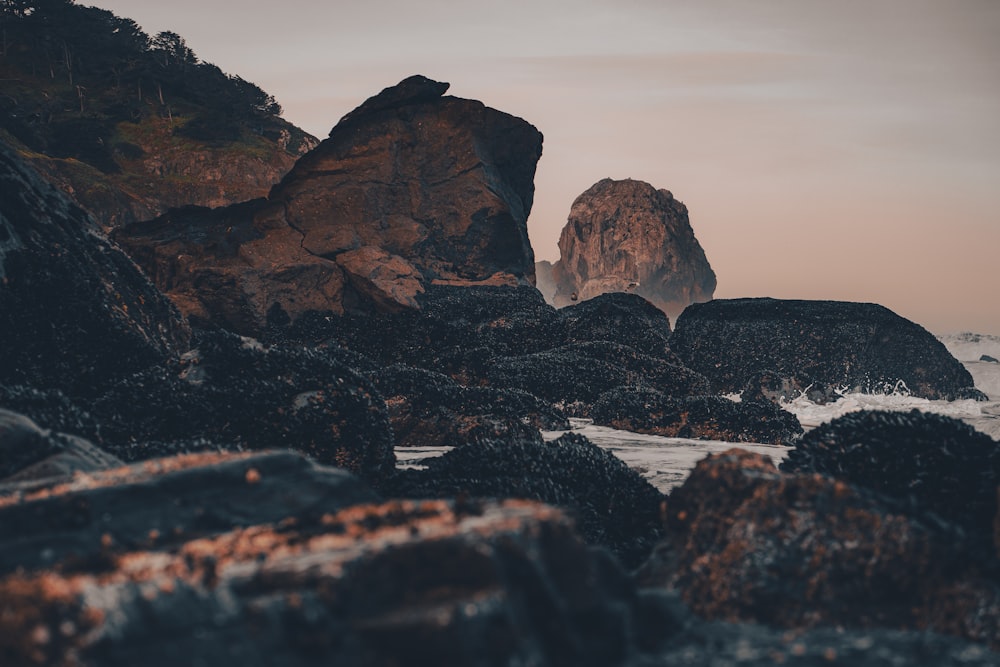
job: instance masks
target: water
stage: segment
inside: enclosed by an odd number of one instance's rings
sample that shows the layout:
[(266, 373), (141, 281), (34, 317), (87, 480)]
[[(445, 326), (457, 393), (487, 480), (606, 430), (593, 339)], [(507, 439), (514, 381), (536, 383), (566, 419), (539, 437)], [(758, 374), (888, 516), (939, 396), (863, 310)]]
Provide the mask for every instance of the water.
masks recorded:
[[(782, 406), (796, 415), (805, 429), (809, 430), (842, 415), (859, 410), (918, 410), (940, 414), (961, 420), (1000, 441), (1000, 363), (979, 361), (983, 354), (1000, 359), (1000, 337), (974, 334), (958, 334), (939, 337), (947, 348), (972, 374), (976, 387), (991, 397), (987, 403), (970, 400), (952, 401), (933, 401), (907, 395), (904, 389), (888, 395), (845, 393), (837, 401), (820, 406), (800, 397)], [(782, 446), (672, 438), (640, 434), (593, 425), (589, 420), (571, 420), (572, 430), (587, 437), (596, 444), (610, 451), (663, 492), (668, 492), (683, 482), (695, 464), (709, 454), (720, 452), (735, 447), (768, 456), (778, 465), (790, 448)], [(422, 460), (443, 454), (449, 447), (423, 447), (419, 448), (398, 448), (396, 452), (400, 468), (421, 467)], [(564, 431), (543, 432), (544, 439), (551, 440), (563, 435)]]

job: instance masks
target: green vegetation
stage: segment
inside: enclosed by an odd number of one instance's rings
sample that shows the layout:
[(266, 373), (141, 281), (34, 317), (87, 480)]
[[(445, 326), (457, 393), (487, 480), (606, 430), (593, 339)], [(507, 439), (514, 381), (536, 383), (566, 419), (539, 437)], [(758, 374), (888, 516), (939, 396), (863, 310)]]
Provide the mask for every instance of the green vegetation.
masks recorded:
[(200, 61), (181, 36), (167, 31), (150, 38), (132, 19), (120, 18), (106, 10), (78, 5), (71, 0), (0, 0), (0, 128), (24, 149), (53, 158), (75, 159), (111, 176), (152, 151), (168, 152), (193, 148), (223, 149), (266, 160), (279, 140), (286, 151), (295, 156), (308, 136), (280, 118), (281, 108), (275, 99), (257, 86), (237, 76), (227, 75), (214, 65)]

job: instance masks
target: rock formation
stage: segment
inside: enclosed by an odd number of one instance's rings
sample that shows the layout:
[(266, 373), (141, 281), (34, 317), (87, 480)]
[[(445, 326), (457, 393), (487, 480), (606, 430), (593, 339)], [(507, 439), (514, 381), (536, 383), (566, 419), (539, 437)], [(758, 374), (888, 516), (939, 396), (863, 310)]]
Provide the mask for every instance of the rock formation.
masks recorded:
[(33, 171), (13, 152), (0, 144), (0, 351), (0, 384), (30, 384), (37, 388), (58, 388), (69, 392), (88, 393), (158, 362), (185, 348), (189, 332), (174, 308), (125, 254), (105, 237), (91, 217)]
[(806, 376), (822, 384), (854, 390), (877, 392), (900, 390), (931, 399), (985, 398), (975, 388), (971, 375), (934, 336), (920, 326), (876, 304), (846, 302), (757, 299), (716, 300), (690, 306), (677, 321), (669, 345), (685, 364), (709, 378), (716, 393), (741, 392), (752, 378), (768, 370), (790, 379)]
[(5, 666), (50, 665), (176, 665), (208, 660), (220, 664), (313, 666), (323, 664), (366, 665), (439, 664), (484, 665), (506, 664), (619, 666), (635, 654), (633, 631), (637, 614), (634, 591), (619, 565), (605, 554), (588, 550), (559, 510), (530, 502), (378, 501), (373, 494), (345, 472), (319, 466), (287, 452), (253, 455), (197, 455), (164, 460), (98, 474), (67, 484), (0, 496), (0, 652)]
[[(147, 36), (134, 21), (76, 2), (35, 2), (17, 8), (5, 5), (2, 16), (4, 40), (0, 102), (0, 141), (19, 152), (39, 173), (92, 215), (105, 230), (158, 216), (169, 208), (186, 205), (223, 206), (263, 196), (286, 174), (296, 160), (319, 141), (280, 118), (281, 108), (272, 97), (247, 80), (222, 72), (217, 66), (199, 60), (176, 33)], [(53, 58), (56, 43), (62, 57)]]
[(657, 190), (647, 183), (628, 179), (619, 181), (603, 179), (575, 199), (559, 241), (561, 259), (551, 268), (551, 280), (557, 287), (551, 301), (559, 307), (610, 292), (633, 292), (644, 297), (672, 317), (676, 317), (688, 304), (711, 300), (716, 286), (716, 278), (689, 223), (687, 208), (667, 190)]
[(783, 471), (803, 473), (822, 473), (911, 503), (915, 513), (931, 512), (963, 528), (970, 540), (988, 549), (992, 548), (994, 518), (998, 516), (997, 492), (1000, 487), (1000, 445), (989, 436), (960, 421), (939, 415), (912, 410), (908, 413), (877, 411), (866, 411), (848, 414), (816, 428), (803, 437), (781, 465)]
[(589, 414), (595, 424), (608, 426), (618, 429), (661, 436), (703, 439), (732, 442), (747, 442), (786, 445), (795, 441), (802, 434), (802, 427), (794, 415), (769, 402), (755, 401), (735, 402), (720, 396), (670, 396), (660, 391), (646, 387), (623, 386), (606, 391), (595, 402)]
[(890, 500), (871, 491), (816, 474), (791, 475), (779, 473), (768, 458), (736, 449), (701, 461), (686, 482), (669, 497), (666, 515), (667, 535), (637, 577), (644, 586), (676, 586), (695, 612), (707, 618), (756, 622), (784, 628), (820, 627), (926, 629), (984, 642), (1000, 649), (1000, 587), (991, 571), (994, 566), (965, 549), (958, 530), (938, 521), (923, 521), (909, 516)]
[(260, 333), (269, 316), (293, 319), (307, 311), (394, 310), (416, 308), (418, 297), (429, 284), (531, 284), (534, 279), (534, 261), (525, 223), (532, 204), (535, 165), (541, 153), (541, 134), (525, 121), (484, 106), (480, 102), (442, 96), (448, 85), (415, 76), (381, 92), (344, 117), (321, 145), (301, 159), (268, 198), (223, 210), (189, 209), (122, 230), (116, 237), (185, 313), (245, 333)]

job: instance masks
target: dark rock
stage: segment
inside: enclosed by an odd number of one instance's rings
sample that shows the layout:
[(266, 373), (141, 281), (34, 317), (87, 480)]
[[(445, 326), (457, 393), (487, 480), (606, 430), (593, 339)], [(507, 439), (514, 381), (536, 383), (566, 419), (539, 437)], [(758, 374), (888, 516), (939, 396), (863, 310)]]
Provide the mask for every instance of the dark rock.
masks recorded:
[(532, 436), (536, 428), (569, 430), (566, 418), (535, 397), (525, 392), (478, 387), (462, 387), (443, 374), (395, 364), (370, 375), (375, 386), (386, 401), (396, 446), (460, 446), (479, 439), (521, 439)]
[(765, 370), (755, 375), (749, 379), (740, 396), (742, 401), (767, 401), (779, 405), (784, 402), (790, 402), (801, 396), (818, 405), (823, 405), (838, 400), (841, 396), (829, 385), (818, 382), (801, 375), (789, 377), (769, 370)]
[(636, 432), (671, 437), (693, 438), (735, 442), (747, 442), (777, 444), (789, 444), (795, 441), (803, 431), (796, 416), (766, 401), (735, 402), (723, 397), (711, 396), (670, 397), (659, 391), (647, 387), (621, 386), (603, 393), (595, 403), (589, 414), (596, 424)]
[(680, 363), (678, 358), (669, 350), (670, 324), (666, 315), (647, 300), (635, 294), (617, 293), (607, 293), (559, 310), (567, 322), (567, 334), (569, 342), (608, 341), (629, 346), (646, 355), (662, 358), (673, 363)]
[(624, 383), (639, 384), (657, 388), (667, 395), (679, 397), (704, 394), (709, 391), (707, 379), (683, 366), (671, 364), (662, 359), (644, 355), (629, 347), (609, 342), (593, 342), (572, 344), (542, 352), (514, 357), (487, 358), (479, 363), (466, 363), (472, 377), (483, 377), (491, 386), (523, 389), (557, 405), (563, 405), (577, 415), (588, 416), (590, 407), (607, 389)]
[(0, 485), (5, 482), (12, 482), (68, 476), (77, 471), (95, 471), (119, 466), (123, 463), (82, 438), (41, 429), (30, 419), (23, 415), (0, 408)]
[(452, 450), (440, 457), (426, 460), (427, 470), (402, 471), (385, 488), (386, 495), (409, 497), (480, 497), (523, 498), (543, 501), (564, 508), (573, 513), (579, 533), (591, 544), (607, 547), (628, 566), (633, 567), (641, 562), (661, 534), (660, 517), (663, 495), (613, 455), (575, 434), (567, 434), (554, 441), (493, 442), (482, 441)]
[[(454, 503), (427, 501), (363, 505), (317, 513), (307, 507), (279, 525), (257, 525), (180, 543), (169, 548), (112, 549), (94, 566), (68, 574), (56, 572), (15, 574), (0, 580), (5, 612), (0, 617), (0, 648), (7, 664), (141, 665), (162, 667), (208, 661), (218, 664), (311, 666), (323, 664), (364, 665), (575, 665), (599, 667), (622, 665), (630, 655), (634, 591), (620, 567), (598, 552), (587, 550), (558, 511), (532, 503)], [(252, 506), (269, 504), (261, 497)], [(332, 497), (322, 505), (337, 505)]]
[(541, 153), (541, 133), (524, 121), (470, 100), (440, 96), (448, 86), (415, 76), (365, 102), (332, 130), (329, 138), (301, 159), (266, 199), (220, 210), (190, 209), (120, 230), (116, 237), (186, 313), (242, 333), (260, 334), (274, 320), (275, 306), (292, 321), (308, 311), (400, 311), (419, 307), (418, 297), (429, 285), (526, 285), (534, 282), (534, 261), (525, 223), (533, 201), (535, 165)]
[(156, 363), (185, 348), (189, 334), (175, 309), (116, 246), (107, 240), (90, 217), (30, 169), (10, 150), (0, 145), (0, 350), (0, 384), (26, 384), (41, 388), (57, 388), (71, 394), (89, 394), (120, 378)]
[(582, 301), (607, 292), (633, 292), (647, 299), (674, 318), (689, 304), (711, 299), (716, 286), (716, 278), (690, 225), (686, 207), (667, 190), (657, 190), (647, 183), (629, 179), (618, 181), (603, 179), (579, 196), (574, 202), (559, 241), (561, 259), (553, 266), (552, 275), (558, 289), (552, 298), (556, 306), (568, 305), (577, 298)]
[[(472, 287), (430, 286), (420, 298), (421, 310), (390, 313), (307, 314), (279, 333), (281, 338), (310, 345), (335, 344), (385, 365), (400, 364), (420, 367), (454, 376), (461, 375), (463, 359), (481, 348), (487, 357), (515, 355), (549, 349), (565, 342), (567, 325), (556, 309), (545, 303), (539, 292), (531, 287), (508, 287), (478, 286)], [(476, 384), (472, 379), (465, 384)]]
[(669, 343), (672, 350), (691, 368), (707, 376), (717, 393), (741, 392), (751, 378), (767, 370), (785, 377), (807, 376), (820, 383), (860, 391), (885, 392), (904, 388), (914, 395), (931, 399), (951, 399), (982, 395), (974, 389), (971, 375), (930, 332), (879, 305), (847, 302), (761, 299), (716, 300), (690, 306), (678, 319)]
[(985, 362), (996, 363), (1000, 363), (1000, 360), (989, 355), (982, 354), (979, 360)]
[(223, 332), (201, 334), (196, 349), (175, 365), (153, 369), (124, 380), (92, 403), (91, 411), (101, 424), (101, 446), (129, 461), (171, 452), (171, 447), (160, 445), (148, 452), (142, 443), (149, 441), (164, 443), (197, 439), (229, 449), (291, 448), (307, 454), (319, 462), (343, 467), (373, 482), (394, 470), (393, 442), (384, 401), (368, 380), (325, 354), (324, 350), (278, 345), (266, 348), (255, 341)]
[(638, 575), (639, 585), (677, 587), (694, 612), (708, 619), (755, 622), (789, 629), (836, 625), (851, 628), (924, 629), (1000, 646), (1000, 585), (985, 573), (983, 562), (965, 549), (948, 526), (906, 516), (891, 499), (845, 482), (818, 475), (781, 475), (767, 458), (735, 449), (701, 461), (683, 486), (672, 492), (667, 505), (665, 538)]
[(751, 667), (840, 665), (855, 667), (894, 667), (900, 665), (996, 666), (998, 662), (997, 654), (984, 646), (927, 632), (881, 630), (877, 629), (862, 630), (844, 627), (789, 631), (750, 623), (735, 624), (716, 621), (705, 621), (693, 615), (672, 592), (640, 591), (640, 600), (645, 613), (640, 616), (641, 620), (654, 619), (647, 631), (654, 642), (647, 649), (651, 655), (638, 664), (647, 667), (681, 665), (692, 667), (717, 667), (721, 665)]
[(60, 564), (64, 569), (88, 569), (103, 561), (106, 566), (116, 553), (145, 549), (153, 551), (168, 550), (186, 542), (239, 527), (278, 522), (287, 518), (318, 518), (347, 506), (377, 499), (376, 494), (346, 471), (320, 466), (291, 451), (250, 454), (197, 454), (153, 460), (110, 471), (97, 472), (56, 485), (49, 483), (0, 484), (0, 572), (47, 569)]
[(909, 413), (872, 411), (850, 413), (818, 427), (804, 436), (781, 465), (782, 470), (791, 472), (822, 473), (910, 502), (921, 510), (930, 511), (966, 529), (973, 541), (990, 546), (993, 537), (992, 524), (997, 511), (997, 488), (1000, 484), (1000, 443), (960, 421), (940, 415), (913, 410)]

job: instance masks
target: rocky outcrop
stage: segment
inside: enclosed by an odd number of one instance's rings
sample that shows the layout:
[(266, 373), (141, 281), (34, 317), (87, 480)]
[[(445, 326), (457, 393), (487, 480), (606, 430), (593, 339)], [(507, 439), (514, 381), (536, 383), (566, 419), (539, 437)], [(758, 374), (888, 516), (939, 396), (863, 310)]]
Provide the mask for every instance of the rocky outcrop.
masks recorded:
[(617, 562), (582, 545), (564, 516), (552, 508), (528, 502), (373, 501), (372, 494), (347, 474), (283, 453), (251, 456), (200, 456), (169, 459), (104, 473), (76, 483), (0, 499), (0, 563), (7, 574), (0, 581), (0, 652), (6, 665), (176, 665), (208, 660), (221, 664), (274, 665), (518, 664), (603, 666), (623, 664), (634, 655), (635, 593)]
[(589, 414), (596, 424), (629, 431), (671, 437), (705, 439), (729, 442), (748, 442), (787, 445), (798, 439), (803, 430), (795, 416), (771, 403), (758, 401), (735, 402), (720, 396), (705, 396), (671, 397), (660, 391), (646, 387), (624, 386), (605, 391), (595, 402)]
[(325, 351), (282, 345), (265, 347), (254, 341), (223, 332), (203, 333), (196, 341), (196, 347), (176, 363), (157, 367), (124, 380), (90, 402), (88, 408), (101, 427), (92, 437), (110, 452), (128, 461), (204, 449), (251, 450), (290, 448), (306, 454), (321, 463), (342, 467), (375, 484), (394, 470), (393, 440), (384, 400), (369, 381)]
[(552, 281), (557, 287), (551, 301), (559, 307), (610, 292), (633, 292), (647, 299), (671, 317), (676, 317), (688, 304), (711, 300), (716, 286), (716, 277), (690, 225), (687, 208), (667, 190), (658, 190), (643, 181), (603, 179), (579, 196), (573, 203), (568, 220), (559, 238), (560, 260), (552, 267)]
[(659, 358), (644, 355), (627, 346), (602, 341), (587, 343), (576, 343), (538, 353), (500, 358), (491, 358), (485, 363), (468, 362), (472, 376), (484, 378), (491, 386), (519, 389), (529, 391), (550, 402), (565, 406), (575, 416), (588, 416), (590, 407), (608, 388), (624, 384), (641, 385), (655, 388), (670, 396), (678, 397), (704, 395), (709, 392), (707, 380), (699, 374), (681, 365), (672, 364)]
[(418, 307), (418, 297), (429, 285), (526, 284), (534, 282), (534, 261), (525, 223), (533, 201), (535, 165), (541, 153), (541, 133), (524, 121), (471, 100), (442, 96), (448, 85), (417, 76), (387, 89), (348, 114), (316, 149), (305, 155), (265, 199), (221, 210), (190, 209), (121, 230), (116, 237), (185, 313), (245, 333), (261, 333), (271, 317), (294, 319), (308, 311), (391, 311)]
[(291, 169), (296, 160), (319, 143), (316, 139), (280, 119), (268, 119), (267, 125), (274, 126), (272, 136), (245, 137), (240, 143), (218, 142), (197, 142), (174, 134), (174, 127), (164, 119), (147, 119), (143, 124), (121, 123), (129, 140), (119, 143), (112, 157), (117, 168), (103, 171), (82, 161), (34, 154), (29, 161), (43, 176), (91, 214), (105, 231), (164, 215), (169, 209), (186, 206), (222, 207), (265, 196)]
[(876, 304), (846, 302), (761, 299), (716, 300), (690, 306), (677, 321), (670, 342), (671, 349), (689, 367), (705, 375), (719, 393), (741, 392), (753, 377), (768, 370), (790, 379), (805, 375), (823, 384), (855, 391), (876, 392), (907, 391), (916, 396), (932, 399), (985, 398), (974, 387), (971, 375), (934, 336), (921, 327)]
[(38, 388), (57, 388), (72, 393), (90, 393), (120, 378), (141, 370), (184, 349), (190, 333), (174, 308), (118, 247), (109, 242), (89, 216), (41, 178), (14, 153), (0, 145), (0, 350), (0, 384), (30, 384)]
[(523, 391), (494, 389), (487, 387), (463, 387), (444, 375), (427, 370), (399, 365), (393, 365), (370, 374), (376, 387), (385, 399), (396, 446), (460, 446), (483, 439), (500, 440), (537, 437), (537, 428), (568, 430), (569, 424), (565, 417), (531, 394)]
[(660, 521), (662, 494), (612, 454), (577, 434), (567, 434), (552, 442), (531, 441), (509, 442), (484, 441), (457, 448), (438, 458), (426, 459), (427, 470), (403, 471), (385, 490), (388, 495), (418, 498), (433, 497), (492, 497), (533, 499), (556, 505), (571, 513), (582, 536), (590, 543), (608, 548), (628, 566), (637, 566), (650, 550), (661, 534)]
[(735, 449), (701, 461), (683, 486), (671, 493), (666, 512), (666, 537), (637, 576), (642, 585), (676, 587), (695, 612), (706, 618), (756, 622), (784, 628), (818, 627), (930, 629), (1000, 647), (1000, 586), (990, 574), (991, 565), (964, 548), (965, 544), (955, 527), (936, 521), (921, 521), (900, 510), (891, 500), (860, 487), (819, 475), (781, 475), (767, 458)]
[(609, 341), (629, 346), (646, 355), (662, 358), (672, 363), (679, 363), (679, 359), (669, 349), (670, 326), (667, 315), (639, 295), (617, 292), (604, 294), (559, 310), (567, 323), (567, 337), (570, 342)]
[(931, 512), (963, 528), (971, 541), (988, 549), (992, 548), (994, 519), (998, 514), (997, 491), (1000, 486), (1000, 443), (960, 421), (939, 415), (912, 410), (908, 413), (869, 411), (848, 414), (818, 427), (803, 437), (781, 465), (783, 471), (824, 474), (912, 503), (914, 512)]

